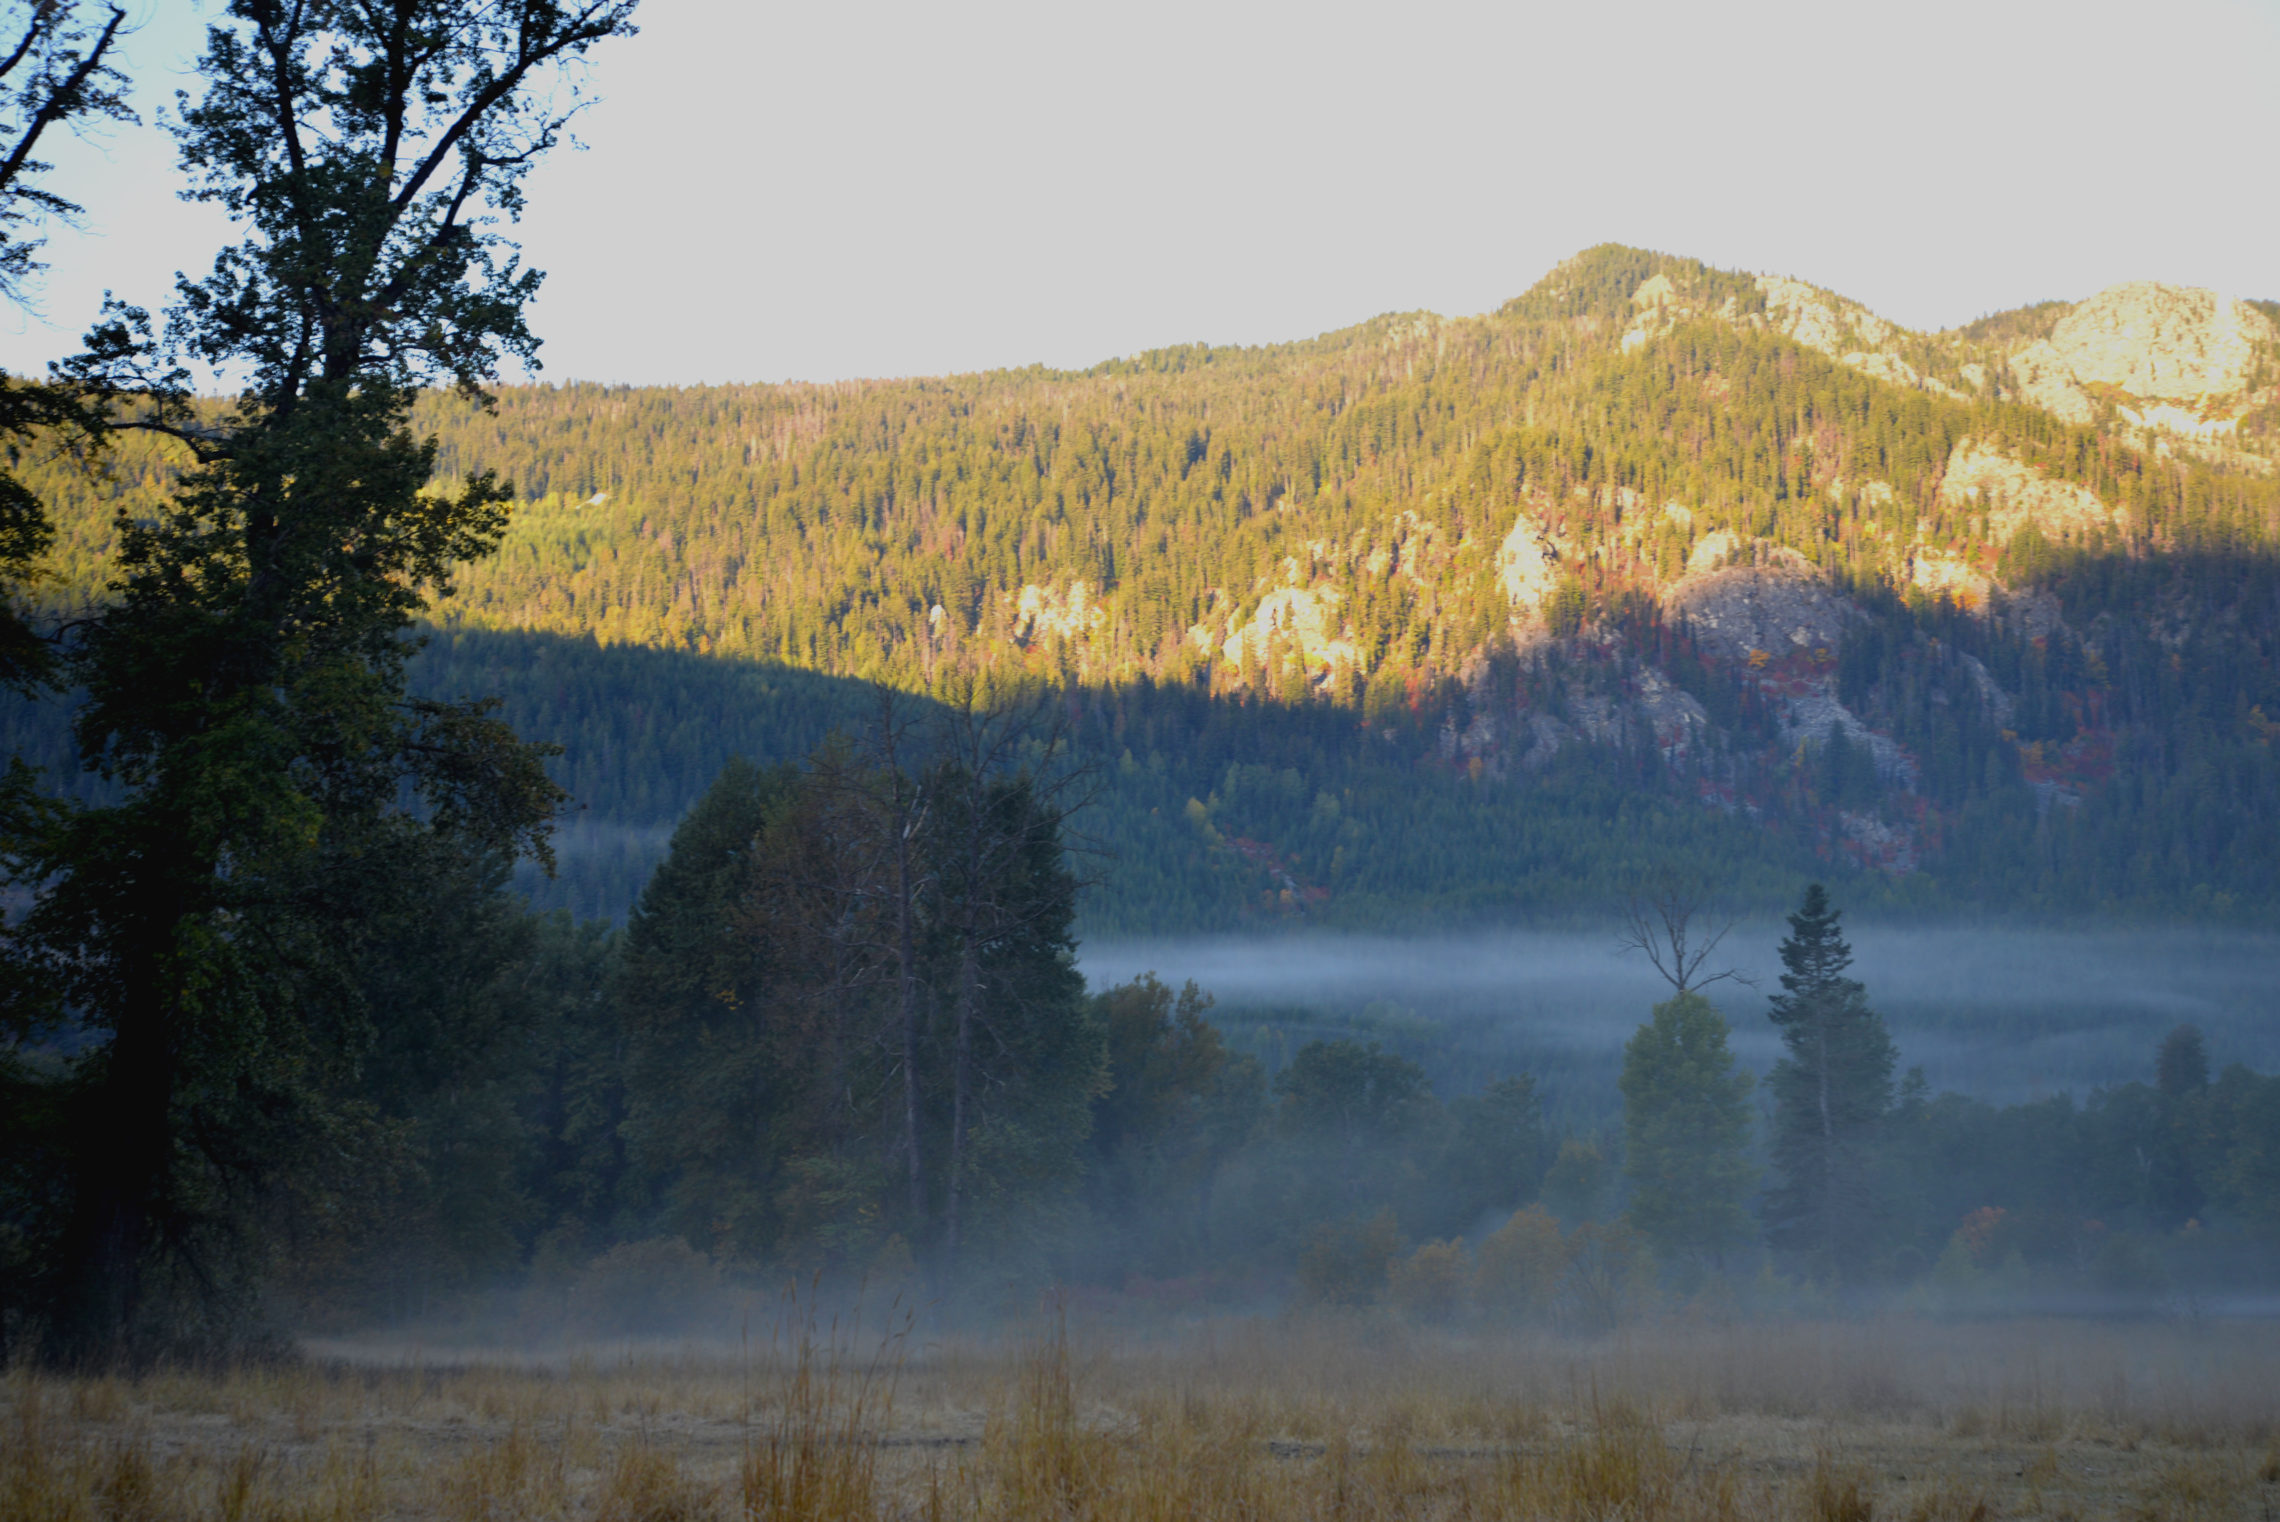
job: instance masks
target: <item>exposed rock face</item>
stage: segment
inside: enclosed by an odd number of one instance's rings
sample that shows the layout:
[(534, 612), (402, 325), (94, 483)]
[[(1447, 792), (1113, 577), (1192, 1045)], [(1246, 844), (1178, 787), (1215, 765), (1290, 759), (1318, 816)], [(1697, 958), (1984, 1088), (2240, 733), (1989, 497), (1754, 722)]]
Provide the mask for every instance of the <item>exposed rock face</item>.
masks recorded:
[(1998, 589), (1995, 582), (1972, 562), (1956, 557), (1919, 552), (1911, 559), (1910, 584), (1935, 597), (1944, 597), (1961, 607), (1973, 611), (1984, 611), (1989, 608)]
[(2124, 414), (2139, 424), (2204, 438), (2233, 430), (2245, 408), (2260, 349), (2280, 341), (2280, 330), (2257, 309), (2206, 290), (2139, 281), (2110, 288), (2071, 309), (2045, 338), (2011, 356), (2014, 379), (2026, 399), (2072, 422), (2087, 423), (2095, 416), (2094, 387), (2121, 393)]
[(2011, 356), (2012, 377), (2019, 394), (2031, 405), (2043, 408), (2067, 422), (2085, 426), (2095, 418), (2095, 405), (2049, 340), (2039, 340)]
[(1642, 281), (1630, 297), (1637, 312), (1620, 340), (1622, 351), (1628, 352), (1642, 345), (1691, 310), (1684, 302), (1682, 293), (1666, 274), (1658, 273)]
[(1895, 826), (1871, 815), (1842, 810), (1840, 820), (1843, 837), (1863, 864), (1902, 876), (1916, 868), (1917, 858), (1913, 833), (1904, 826)]
[[(2067, 310), (2047, 335), (2009, 353), (2009, 388), (2023, 399), (2077, 425), (2094, 422), (2101, 397), (2115, 402), (2124, 420), (2136, 426), (2204, 440), (2235, 432), (2242, 416), (2271, 395), (2250, 390), (2261, 359), (2280, 353), (2280, 327), (2253, 306), (2201, 289), (2137, 282), (2111, 288)], [(1642, 281), (1630, 297), (1635, 312), (1620, 341), (1625, 351), (1640, 346), (1686, 317), (1701, 315), (1774, 331), (1887, 383), (1959, 398), (1986, 391), (1998, 378), (1976, 359), (1958, 366), (1965, 390), (1916, 368), (1905, 345), (1924, 342), (1856, 303), (1787, 276), (1756, 276), (1764, 313), (1745, 313), (1733, 299), (1709, 304), (1700, 293), (1660, 272)]]
[(2209, 291), (2142, 282), (2116, 286), (2082, 303), (2060, 320), (2048, 341), (2081, 382), (2111, 385), (2138, 397), (2191, 400), (2235, 394), (2245, 387), (2254, 366), (2256, 345), (2279, 336), (2262, 312)]
[(1737, 535), (1727, 530), (1714, 530), (1697, 541), (1690, 552), (1687, 569), (1690, 574), (1702, 574), (1721, 568), (1741, 547), (1741, 542)]
[(1928, 389), (1952, 396), (1962, 395), (1946, 384), (1927, 376), (1886, 347), (1904, 335), (1903, 331), (1864, 307), (1807, 284), (1786, 277), (1760, 276), (1755, 283), (1766, 299), (1768, 317), (1773, 327), (1801, 344), (1831, 356), (1843, 364), (1881, 380), (1912, 389)]
[(1986, 542), (2001, 545), (2030, 522), (2051, 540), (2071, 539), (2118, 526), (2118, 515), (2092, 491), (2075, 484), (2050, 480), (1988, 441), (1964, 439), (1953, 450), (1940, 486), (1938, 504), (1949, 511), (1986, 514)]
[(1658, 747), (1668, 758), (1691, 751), (1709, 727), (1707, 712), (1696, 698), (1672, 683), (1658, 670), (1648, 666), (1639, 675), (1638, 711), (1651, 729)]
[[(1571, 741), (1623, 746), (1653, 745), (1669, 760), (1694, 752), (1710, 729), (1707, 713), (1697, 700), (1651, 666), (1638, 671), (1635, 692), (1590, 690), (1569, 694), (1565, 719), (1538, 710), (1520, 714), (1511, 728), (1507, 753), (1522, 772), (1535, 771), (1550, 763)], [(1498, 736), (1493, 721), (1483, 712), (1466, 732), (1443, 745), (1445, 755), (1476, 754)]]
[(1759, 276), (1755, 284), (1764, 296), (1775, 328), (1804, 345), (1834, 356), (1880, 346), (1895, 332), (1891, 325), (1863, 307), (1845, 301), (1808, 284), (1784, 277)]
[(1521, 512), (1500, 547), (1497, 558), (1498, 581), (1517, 615), (1536, 616), (1557, 587), (1559, 553), (1539, 520)]
[(1708, 307), (1688, 300), (1691, 293), (1660, 272), (1640, 282), (1631, 299), (1636, 311), (1619, 342), (1625, 353), (1644, 344), (1680, 320), (1700, 313), (1745, 327), (1767, 327), (1876, 378), (1913, 389), (1928, 389), (1959, 398), (1965, 393), (1922, 373), (1890, 348), (1908, 334), (1865, 307), (1788, 277), (1760, 276), (1754, 282), (1766, 301), (1764, 314), (1745, 314), (1732, 298)]
[(1374, 579), (1399, 574), (1422, 584), (1429, 583), (1448, 558), (1449, 552), (1438, 525), (1409, 509), (1394, 516), (1388, 536), (1371, 549), (1362, 563), (1362, 569)]
[(1799, 690), (1778, 694), (1781, 703), (1780, 720), (1783, 733), (1791, 743), (1827, 744), (1834, 735), (1842, 734), (1848, 743), (1870, 753), (1881, 781), (1912, 790), (1918, 778), (1914, 760), (1891, 738), (1872, 730), (1837, 697), (1833, 681), (1823, 678), (1801, 685)]
[(1886, 353), (1854, 351), (1839, 355), (1839, 361), (1874, 377), (1904, 387), (1920, 389), (1927, 385), (1927, 379), (1902, 359)]
[(1266, 658), (1271, 644), (1279, 637), (1282, 646), (1311, 672), (1356, 664), (1356, 650), (1344, 635), (1341, 594), (1329, 587), (1284, 587), (1268, 593), (1248, 623), (1232, 631), (1221, 649), (1225, 660), (1240, 669), (1253, 670)]
[(1014, 603), (1013, 638), (1022, 643), (1049, 636), (1067, 639), (1080, 639), (1105, 623), (1108, 613), (1092, 596), (1092, 590), (1084, 580), (1074, 580), (1065, 593), (1052, 588), (1025, 584), (1010, 600)]
[(1667, 611), (1688, 621), (1697, 645), (1710, 655), (1747, 662), (1756, 651), (1776, 658), (1800, 652), (1835, 651), (1854, 612), (1849, 603), (1820, 579), (1800, 556), (1784, 550), (1766, 566), (1739, 566), (1686, 577), (1673, 585), (1663, 599)]

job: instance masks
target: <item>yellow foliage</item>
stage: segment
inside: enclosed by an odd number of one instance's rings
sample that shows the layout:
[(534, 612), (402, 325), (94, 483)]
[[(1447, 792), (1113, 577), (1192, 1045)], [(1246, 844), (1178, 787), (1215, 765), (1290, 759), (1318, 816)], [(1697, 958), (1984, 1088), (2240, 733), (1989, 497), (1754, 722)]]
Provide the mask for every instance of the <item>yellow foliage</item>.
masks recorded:
[(1390, 1298), (1408, 1317), (1427, 1322), (1447, 1322), (1461, 1310), (1467, 1287), (1467, 1255), (1463, 1242), (1454, 1239), (1426, 1243), (1391, 1269), (1389, 1277)]
[(1488, 1313), (1510, 1317), (1533, 1318), (1546, 1314), (1568, 1265), (1568, 1252), (1556, 1221), (1541, 1205), (1532, 1205), (1516, 1213), (1479, 1246), (1474, 1277), (1476, 1302)]

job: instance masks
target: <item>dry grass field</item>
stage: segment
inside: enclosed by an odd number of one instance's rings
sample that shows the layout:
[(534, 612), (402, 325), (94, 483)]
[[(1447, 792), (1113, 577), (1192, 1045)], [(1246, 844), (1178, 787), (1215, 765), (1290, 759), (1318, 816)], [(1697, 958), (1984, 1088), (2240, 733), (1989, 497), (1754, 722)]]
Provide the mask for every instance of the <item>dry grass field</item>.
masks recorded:
[(1704, 1519), (2280, 1518), (2280, 1326), (2256, 1323), (1874, 1322), (1645, 1326), (1596, 1341), (1421, 1331), (1389, 1321), (1255, 1318), (1201, 1323), (1151, 1334), (1054, 1324), (1003, 1339), (815, 1334), (715, 1347), (622, 1347), (547, 1354), (450, 1353), (395, 1344), (315, 1345), (301, 1363), (125, 1378), (0, 1377), (0, 1519), (610, 1519), (619, 1522), (762, 1518), (1221, 1519)]

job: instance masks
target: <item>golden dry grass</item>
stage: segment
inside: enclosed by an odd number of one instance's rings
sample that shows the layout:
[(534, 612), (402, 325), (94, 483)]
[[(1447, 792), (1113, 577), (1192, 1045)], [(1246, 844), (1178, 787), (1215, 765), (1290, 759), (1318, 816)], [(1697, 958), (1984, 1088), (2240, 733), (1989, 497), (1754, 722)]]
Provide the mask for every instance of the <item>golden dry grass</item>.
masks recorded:
[(600, 1348), (481, 1358), (385, 1345), (316, 1348), (302, 1364), (122, 1379), (11, 1374), (0, 1380), (0, 1522), (94, 1519), (606, 1519), (610, 1522), (752, 1519), (1377, 1519), (1483, 1518), (1988, 1522), (1998, 1518), (2272, 1518), (2280, 1515), (2280, 1328), (2262, 1326), (1868, 1323), (1646, 1326), (1594, 1341), (1421, 1330), (1376, 1315), (1313, 1319), (1226, 1319), (1144, 1333), (1050, 1326), (1027, 1336), (877, 1339), (800, 1325), (773, 1347)]

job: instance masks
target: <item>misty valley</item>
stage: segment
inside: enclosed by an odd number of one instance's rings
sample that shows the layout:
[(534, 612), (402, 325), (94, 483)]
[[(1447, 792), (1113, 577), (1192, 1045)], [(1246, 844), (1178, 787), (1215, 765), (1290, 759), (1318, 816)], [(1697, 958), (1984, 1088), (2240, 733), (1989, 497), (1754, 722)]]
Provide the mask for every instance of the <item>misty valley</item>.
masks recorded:
[[(640, 229), (646, 249), (576, 320), (653, 330), (698, 246), (670, 187), (556, 178), (636, 23), (707, 42), (734, 8), (597, 0), (234, 0), (191, 8), (0, 0), (0, 305), (45, 332), (40, 281), (129, 196), (109, 144), (173, 143), (146, 240), (182, 257), (168, 297), (109, 293), (53, 362), (0, 381), (0, 1522), (1186, 1522), (2271, 1520), (2280, 1478), (2280, 300), (2140, 279), (1919, 331), (1805, 280), (1608, 242), (1580, 250), (1476, 316), (1392, 312), (1311, 337), (906, 378), (677, 385), (539, 379), (544, 204)], [(955, 115), (917, 129), (873, 55), (800, 57), (850, 103), (807, 135), (691, 127), (708, 103), (676, 75), (678, 152), (777, 221), (741, 255), (830, 242), (844, 216), (785, 171), (807, 157), (910, 223), (873, 278), (921, 285), (959, 236), (944, 207), (983, 197), (1030, 256), (1072, 268), (1179, 215), (1087, 165), (1116, 214), (1069, 217), (1040, 162)], [(1252, 166), (1258, 225), (1179, 234), (1222, 260), (1328, 261), (1404, 174), (1296, 215)], [(1320, 158), (1319, 68), (1280, 45), (1257, 90)], [(882, 51), (996, 24), (958, 7), (874, 19)], [(1146, 14), (1202, 66), (1259, 40)], [(1782, 177), (1775, 226), (1802, 238), (1837, 198)], [(744, 370), (725, 311), (682, 352)], [(1100, 86), (1098, 120), (1180, 105)], [(1641, 202), (1714, 176), (1625, 171)], [(810, 302), (752, 279), (707, 299)]]
[[(1294, 1042), (1345, 1036), (1377, 1041), (1424, 1067), (1439, 1092), (1462, 1093), (1499, 1071), (1534, 1073), (1548, 1111), (1587, 1129), (1619, 1121), (1621, 1051), (1644, 1010), (1668, 991), (1642, 957), (1622, 951), (1611, 905), (1602, 929), (1402, 936), (1338, 935), (1087, 940), (1079, 964), (1096, 988), (1149, 972), (1196, 981), (1215, 996), (1212, 1018), (1232, 1044), (1280, 1068)], [(1922, 1067), (1931, 1088), (2007, 1105), (2148, 1079), (2153, 1053), (2175, 1025), (2195, 1024), (2215, 1050), (2262, 1073), (2280, 1069), (2280, 1029), (2270, 1017), (2269, 992), (2280, 973), (2280, 940), (2252, 933), (2182, 929), (2010, 930), (1870, 923), (1853, 928), (1856, 969), (1888, 1022), (1906, 1067)], [(1778, 973), (1779, 922), (1750, 920), (1731, 931), (1721, 958), (1751, 981), (1714, 994), (1735, 1029), (1731, 1044), (1743, 1066), (1762, 1074), (1778, 1056), (1778, 1040), (1762, 1009)]]

